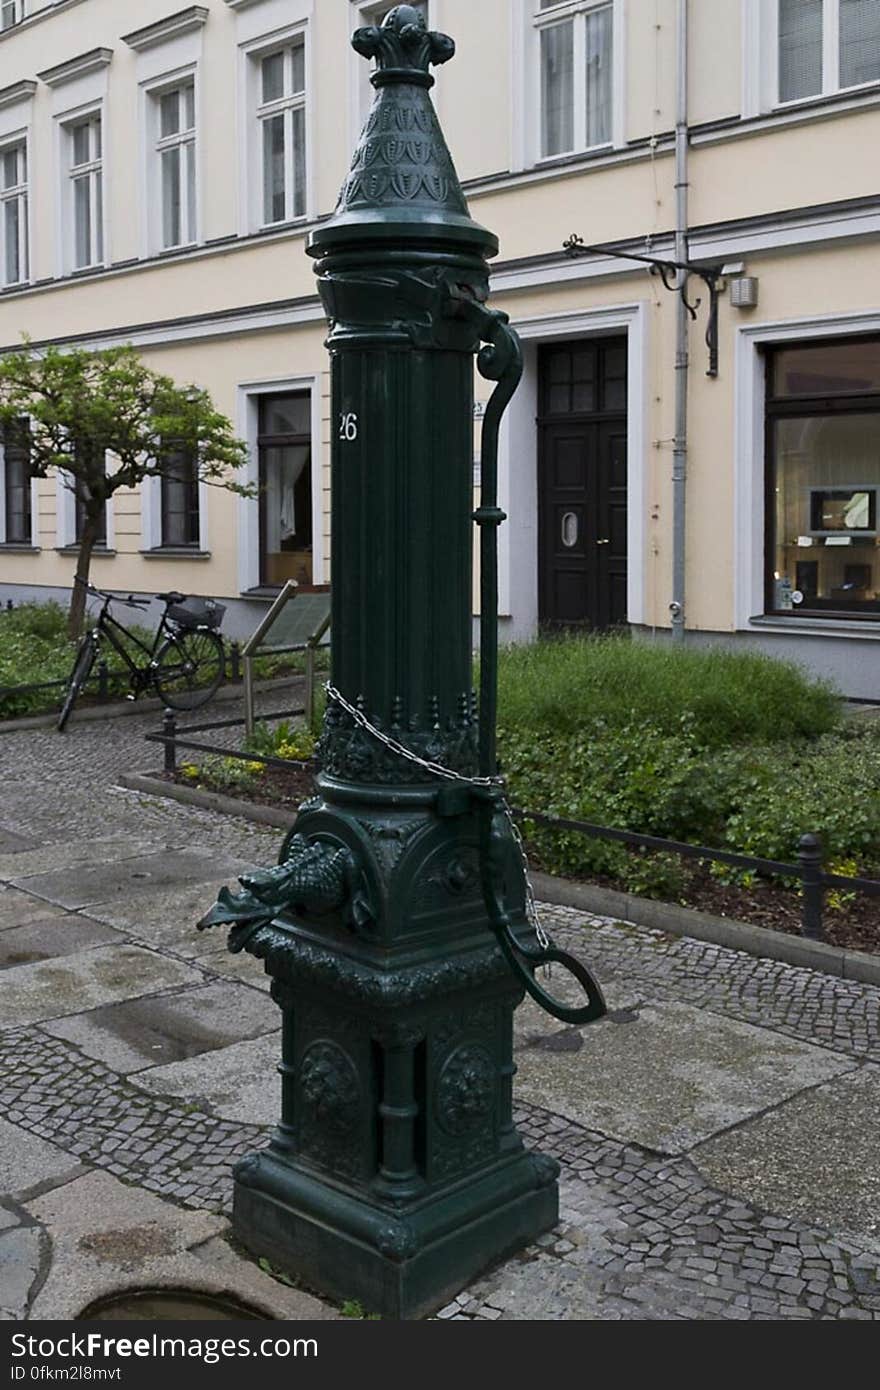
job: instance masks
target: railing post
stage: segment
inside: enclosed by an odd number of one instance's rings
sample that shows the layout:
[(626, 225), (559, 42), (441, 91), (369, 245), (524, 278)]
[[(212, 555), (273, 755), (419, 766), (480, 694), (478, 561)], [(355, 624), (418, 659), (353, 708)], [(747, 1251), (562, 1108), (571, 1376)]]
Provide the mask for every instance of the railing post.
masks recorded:
[(164, 771), (169, 774), (175, 774), (177, 769), (176, 760), (176, 716), (170, 708), (164, 711), (162, 730), (165, 738), (164, 747)]
[(802, 836), (799, 842), (798, 851), (803, 902), (802, 909), (802, 936), (819, 941), (824, 940), (823, 917), (823, 902), (824, 896), (822, 843), (817, 835), (809, 833)]
[(108, 700), (109, 692), (108, 670), (106, 661), (102, 658), (98, 664), (98, 696), (100, 700)]
[(240, 647), (238, 642), (232, 642), (230, 648), (230, 679), (237, 683), (241, 678)]

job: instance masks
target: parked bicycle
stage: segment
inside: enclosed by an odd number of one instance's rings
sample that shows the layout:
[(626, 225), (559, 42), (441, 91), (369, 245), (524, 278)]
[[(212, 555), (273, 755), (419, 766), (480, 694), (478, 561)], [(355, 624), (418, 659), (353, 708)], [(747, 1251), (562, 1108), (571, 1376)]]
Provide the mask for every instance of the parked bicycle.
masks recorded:
[(113, 602), (137, 609), (149, 608), (149, 600), (136, 599), (132, 594), (122, 599), (86, 583), (87, 592), (103, 600), (95, 625), (81, 639), (64, 702), (57, 723), (58, 730), (63, 731), (105, 642), (117, 652), (130, 674), (131, 700), (152, 687), (165, 706), (181, 710), (189, 710), (205, 704), (215, 693), (225, 674), (225, 651), (223, 641), (217, 631), (226, 607), (211, 600), (188, 596), (175, 591), (156, 595), (166, 606), (150, 647), (112, 615), (109, 608)]

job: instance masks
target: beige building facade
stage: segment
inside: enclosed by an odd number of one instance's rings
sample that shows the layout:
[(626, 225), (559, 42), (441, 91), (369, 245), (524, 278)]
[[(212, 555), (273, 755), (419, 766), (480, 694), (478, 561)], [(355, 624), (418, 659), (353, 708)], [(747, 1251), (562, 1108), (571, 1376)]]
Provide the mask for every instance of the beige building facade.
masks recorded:
[[(527, 370), (502, 432), (501, 603), (505, 636), (523, 639), (547, 623), (669, 634), (675, 570), (675, 508), (684, 496), (684, 627), (687, 641), (745, 642), (799, 660), (858, 698), (880, 697), (880, 195), (880, 0), (690, 0), (687, 30), (687, 244), (690, 262), (720, 273), (717, 376), (707, 376), (707, 285), (692, 277), (688, 297), (701, 300), (689, 332), (686, 483), (673, 490), (677, 296), (635, 256), (674, 257), (679, 0), (425, 0), (428, 23), (457, 39), (456, 60), (437, 71), (436, 105), (474, 217), (500, 235), (492, 302), (507, 311), (523, 338)], [(260, 500), (244, 500), (185, 476), (114, 496), (91, 574), (103, 588), (149, 594), (171, 588), (223, 598), (232, 635), (249, 632), (282, 582), (330, 583), (329, 456), (332, 431), (324, 322), (305, 245), (309, 229), (332, 212), (371, 95), (365, 63), (347, 45), (350, 31), (391, 8), (352, 0), (213, 0), (179, 9), (175, 0), (0, 0), (0, 351), (21, 342), (136, 346), (149, 365), (206, 387), (246, 441)], [(22, 436), (7, 437), (0, 465), (0, 598), (63, 597), (71, 584), (78, 523), (76, 500), (60, 478), (26, 483)], [(561, 249), (571, 232), (604, 249), (572, 260)], [(478, 379), (475, 438), (489, 387)]]

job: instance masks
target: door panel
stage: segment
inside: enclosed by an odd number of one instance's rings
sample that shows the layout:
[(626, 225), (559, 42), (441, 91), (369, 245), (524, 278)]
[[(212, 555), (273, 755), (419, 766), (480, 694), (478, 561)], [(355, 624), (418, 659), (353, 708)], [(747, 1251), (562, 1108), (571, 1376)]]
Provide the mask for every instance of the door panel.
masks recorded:
[(626, 623), (627, 527), (626, 339), (617, 338), (556, 345), (543, 349), (539, 357), (539, 615), (543, 625), (600, 630)]

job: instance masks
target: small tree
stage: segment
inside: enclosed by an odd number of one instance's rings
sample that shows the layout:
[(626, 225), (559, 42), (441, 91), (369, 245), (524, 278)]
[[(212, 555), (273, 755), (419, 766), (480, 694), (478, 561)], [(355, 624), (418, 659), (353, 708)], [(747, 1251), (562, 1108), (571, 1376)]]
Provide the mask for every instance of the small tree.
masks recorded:
[(77, 638), (82, 631), (90, 563), (108, 499), (120, 489), (137, 487), (145, 478), (171, 476), (182, 451), (192, 454), (199, 479), (245, 496), (255, 496), (254, 486), (237, 482), (232, 475), (246, 463), (247, 446), (233, 435), (231, 422), (214, 408), (207, 390), (191, 385), (182, 386), (144, 365), (134, 348), (125, 346), (101, 350), (36, 350), (26, 343), (22, 350), (0, 357), (0, 424), (13, 426), (25, 416), (29, 421), (29, 469), (31, 477), (45, 477), (52, 470), (59, 470), (66, 486), (75, 493), (82, 516), (76, 571), (68, 621), (70, 637)]

